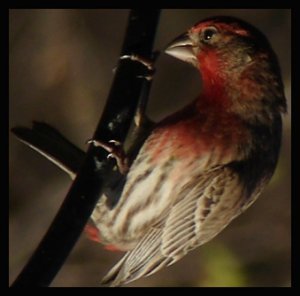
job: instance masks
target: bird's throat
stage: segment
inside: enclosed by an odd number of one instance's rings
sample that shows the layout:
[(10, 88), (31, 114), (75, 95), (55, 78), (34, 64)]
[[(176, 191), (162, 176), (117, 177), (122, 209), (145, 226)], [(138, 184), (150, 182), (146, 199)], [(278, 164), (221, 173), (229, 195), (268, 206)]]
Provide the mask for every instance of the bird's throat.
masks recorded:
[(202, 79), (203, 89), (201, 97), (202, 101), (208, 104), (216, 105), (216, 107), (225, 108), (229, 103), (229, 99), (227, 93), (226, 85), (227, 85), (226, 81), (227, 79), (223, 69), (224, 68), (218, 57), (218, 55), (214, 52), (210, 52), (202, 55), (200, 53), (199, 57), (200, 64), (200, 71)]

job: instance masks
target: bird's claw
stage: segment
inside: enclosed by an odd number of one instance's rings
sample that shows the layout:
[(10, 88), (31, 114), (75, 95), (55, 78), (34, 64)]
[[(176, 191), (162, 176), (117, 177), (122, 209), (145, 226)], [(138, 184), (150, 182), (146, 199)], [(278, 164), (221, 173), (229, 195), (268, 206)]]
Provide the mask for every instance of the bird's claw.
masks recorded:
[(145, 79), (149, 81), (151, 81), (153, 78), (153, 74), (148, 74), (150, 75), (140, 75), (136, 77), (139, 78)]
[(134, 54), (130, 54), (132, 55), (124, 55), (120, 57), (121, 60), (125, 59), (129, 59), (133, 61), (136, 61), (140, 63), (146, 67), (149, 71), (154, 71), (153, 61), (144, 57)]
[(116, 160), (117, 166), (121, 174), (125, 174), (127, 173), (129, 168), (128, 164), (128, 160), (125, 153), (121, 142), (115, 140), (111, 140), (106, 143), (98, 140), (92, 139), (91, 139), (87, 141), (88, 144), (92, 144), (96, 147), (100, 147), (106, 150), (109, 154), (107, 155), (107, 159), (113, 158)]
[(159, 54), (159, 52), (153, 52), (152, 54), (152, 58), (149, 59), (135, 54), (128, 55), (124, 55), (120, 57), (121, 60), (125, 59), (129, 59), (140, 63), (144, 66), (146, 67), (149, 72), (148, 74), (142, 75), (138, 75), (137, 78), (147, 79), (145, 80), (150, 81), (153, 79), (153, 78), (155, 71), (154, 63), (156, 59)]
[(109, 140), (109, 143), (111, 143), (115, 145), (116, 146), (122, 146), (122, 143), (116, 140)]

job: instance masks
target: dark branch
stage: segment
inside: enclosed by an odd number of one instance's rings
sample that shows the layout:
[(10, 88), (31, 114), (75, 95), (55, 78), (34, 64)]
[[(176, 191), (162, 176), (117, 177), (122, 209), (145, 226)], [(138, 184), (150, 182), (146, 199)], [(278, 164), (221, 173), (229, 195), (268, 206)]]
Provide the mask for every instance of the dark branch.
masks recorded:
[[(90, 146), (79, 172), (76, 177), (74, 182), (52, 224), (33, 255), (11, 287), (40, 286), (48, 286), (51, 282), (62, 265), (76, 242), (96, 203), (103, 190), (105, 177), (111, 170), (114, 162), (106, 159), (107, 152)], [(144, 87), (147, 87), (147, 81), (136, 77), (145, 74), (146, 68), (139, 63), (125, 59), (120, 60), (108, 99), (102, 117), (94, 134), (94, 139), (100, 139), (106, 141), (113, 139), (124, 142), (132, 121), (138, 102), (139, 97)], [(136, 54), (141, 56), (150, 57), (160, 10), (131, 10), (125, 38), (122, 49), (121, 55), (127, 55)]]

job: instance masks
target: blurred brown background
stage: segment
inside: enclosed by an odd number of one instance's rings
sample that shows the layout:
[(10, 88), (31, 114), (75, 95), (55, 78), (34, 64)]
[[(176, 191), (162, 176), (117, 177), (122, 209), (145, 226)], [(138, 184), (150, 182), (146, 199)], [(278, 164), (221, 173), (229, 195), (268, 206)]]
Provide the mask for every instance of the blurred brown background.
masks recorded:
[[(116, 65), (126, 25), (129, 10), (102, 9), (86, 10), (19, 10), (10, 10), (9, 23), (9, 59), (10, 127), (18, 125), (30, 126), (32, 120), (44, 121), (54, 126), (82, 149), (86, 149), (85, 141), (91, 137), (98, 121), (113, 78), (112, 68)], [(130, 286), (290, 286), (290, 163), (290, 110), (284, 118), (284, 132), (280, 160), (275, 174), (270, 184), (255, 204), (212, 241), (192, 252), (179, 262), (150, 277), (133, 282)], [(9, 160), (10, 168), (9, 275), (12, 282), (26, 262), (43, 236), (69, 188), (71, 182), (66, 175), (42, 157), (16, 140), (11, 134)], [(267, 35), (280, 61), (289, 108), (291, 96), (290, 68), (291, 60), (291, 10), (212, 9), (172, 10), (162, 10), (155, 48), (161, 49), (176, 36), (201, 19), (215, 15), (229, 15), (239, 17), (255, 25)], [(195, 97), (200, 91), (199, 76), (193, 68), (166, 55), (161, 55), (157, 63), (157, 70), (148, 110), (149, 115), (157, 120), (179, 108)], [(121, 254), (108, 252), (100, 245), (90, 241), (83, 234), (51, 286), (99, 286), (100, 279), (117, 261)]]

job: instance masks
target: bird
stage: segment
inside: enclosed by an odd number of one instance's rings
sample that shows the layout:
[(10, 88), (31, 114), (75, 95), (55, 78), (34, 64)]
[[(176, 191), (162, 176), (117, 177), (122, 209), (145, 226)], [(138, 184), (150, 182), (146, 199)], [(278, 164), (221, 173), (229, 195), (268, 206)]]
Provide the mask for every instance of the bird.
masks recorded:
[(282, 116), (286, 111), (286, 102), (279, 64), (275, 53), (265, 35), (253, 26), (239, 19), (227, 16), (216, 16), (200, 21), (169, 44), (164, 53), (190, 64), (197, 69), (202, 79), (202, 89), (200, 95), (186, 106), (157, 123), (143, 144), (127, 173), (123, 191), (114, 207), (109, 206), (109, 197), (101, 198), (91, 216), (103, 243), (126, 252), (122, 259), (114, 266), (102, 280), (102, 284), (113, 286), (120, 286), (154, 273), (176, 262), (192, 250), (211, 240), (255, 201), (273, 175), (279, 157), (282, 129)]
[[(110, 286), (122, 286), (143, 277), (149, 276), (170, 265), (175, 263), (196, 248), (211, 240), (217, 235), (237, 217), (253, 204), (270, 180), (275, 170), (279, 157), (282, 132), (282, 115), (286, 113), (287, 107), (278, 59), (265, 35), (252, 25), (238, 18), (227, 16), (213, 16), (200, 21), (171, 42), (165, 50), (166, 54), (193, 66), (200, 75), (202, 82), (200, 94), (181, 109), (158, 122), (151, 124), (133, 159), (128, 159), (119, 142), (105, 143), (93, 140), (89, 142), (108, 150), (110, 156), (116, 158), (119, 170), (116, 186), (102, 195), (91, 216), (91, 222), (86, 229), (92, 239), (105, 245), (107, 249), (125, 251), (124, 257), (106, 274), (101, 283)], [(84, 153), (62, 137), (58, 132), (44, 124), (35, 122), (33, 131), (15, 129), (15, 133), (32, 147), (49, 158), (74, 178), (80, 163), (84, 157)], [(54, 147), (60, 142), (64, 145), (64, 149)], [(51, 150), (45, 142), (50, 142)]]

